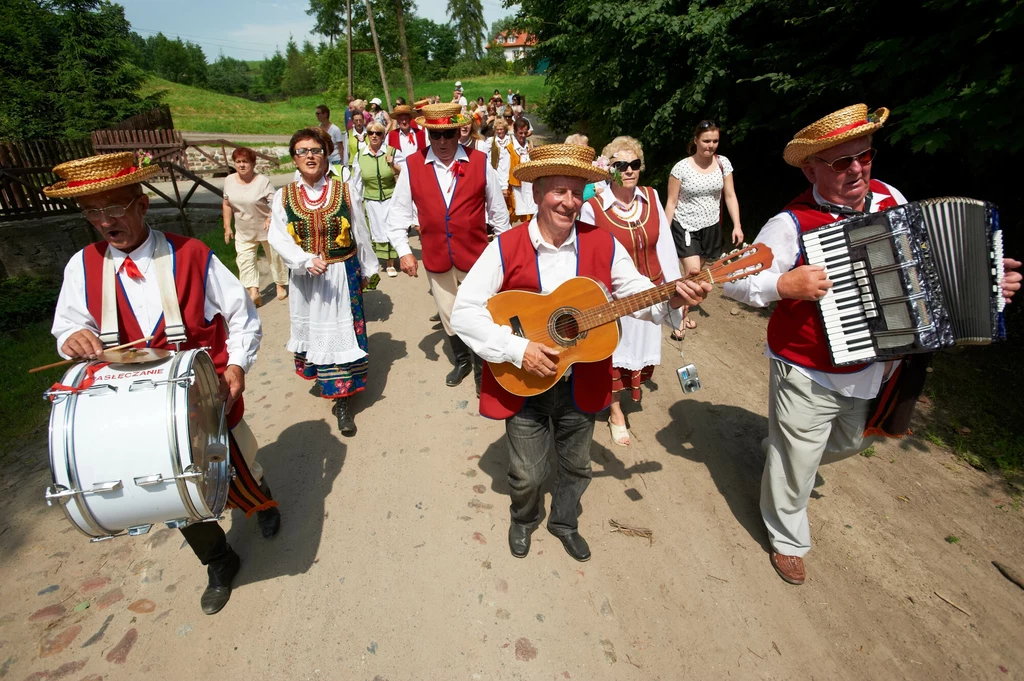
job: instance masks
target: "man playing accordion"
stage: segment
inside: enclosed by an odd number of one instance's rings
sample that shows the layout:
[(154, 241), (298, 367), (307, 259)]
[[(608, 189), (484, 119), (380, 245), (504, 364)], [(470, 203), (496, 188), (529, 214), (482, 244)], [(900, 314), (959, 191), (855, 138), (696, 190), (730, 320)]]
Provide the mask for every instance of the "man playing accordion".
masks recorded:
[[(873, 401), (900, 362), (885, 361), (839, 366), (833, 365), (817, 304), (832, 286), (823, 267), (805, 264), (799, 234), (845, 218), (877, 212), (907, 203), (896, 188), (871, 178), (872, 163), (876, 155), (871, 136), (885, 123), (890, 111), (882, 107), (869, 115), (867, 105), (859, 104), (839, 110), (800, 130), (785, 148), (784, 159), (790, 165), (801, 169), (811, 186), (765, 224), (755, 241), (768, 245), (774, 254), (773, 266), (762, 273), (724, 286), (725, 296), (759, 308), (777, 302), (768, 326), (766, 354), (770, 359), (769, 432), (762, 445), (766, 452), (760, 506), (771, 544), (770, 561), (781, 578), (792, 584), (802, 584), (806, 578), (802, 557), (811, 549), (807, 505), (820, 463), (838, 460), (862, 451), (877, 438), (864, 435)], [(1020, 286), (1019, 261), (1004, 260), (1007, 273), (1001, 283), (1003, 296), (1009, 299)]]

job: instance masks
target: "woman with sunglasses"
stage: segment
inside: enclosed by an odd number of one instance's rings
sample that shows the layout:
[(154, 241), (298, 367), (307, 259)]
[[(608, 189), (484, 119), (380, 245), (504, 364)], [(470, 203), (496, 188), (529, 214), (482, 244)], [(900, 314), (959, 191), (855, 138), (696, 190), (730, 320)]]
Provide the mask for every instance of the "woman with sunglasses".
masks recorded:
[[(704, 119), (696, 127), (688, 149), (690, 156), (677, 163), (672, 170), (668, 183), (668, 194), (665, 212), (672, 217), (672, 232), (678, 256), (682, 261), (682, 272), (687, 273), (697, 272), (709, 260), (714, 260), (720, 255), (722, 246), (722, 208), (723, 198), (733, 224), (731, 239), (733, 245), (740, 245), (744, 239), (740, 221), (739, 208), (734, 185), (733, 167), (728, 158), (717, 154), (720, 138), (720, 129), (714, 121)], [(674, 340), (682, 340), (687, 330), (697, 326), (684, 311), (683, 325), (671, 335)]]
[[(579, 216), (580, 222), (594, 224), (614, 236), (630, 255), (637, 270), (657, 285), (680, 278), (680, 274), (669, 223), (661, 206), (657, 191), (652, 187), (639, 186), (640, 173), (644, 168), (642, 145), (633, 137), (621, 136), (612, 140), (601, 152), (609, 160), (614, 179), (607, 184), (609, 188), (584, 203)], [(655, 366), (660, 365), (662, 337), (658, 324), (624, 316), (620, 321), (622, 337), (612, 356), (612, 399), (608, 421), (612, 440), (619, 446), (630, 446), (630, 437), (620, 400), (624, 393), (636, 403), (641, 399), (640, 385), (651, 378)], [(665, 322), (675, 328), (680, 322), (681, 314), (674, 309)]]
[(302, 178), (277, 191), (273, 200), (269, 241), (291, 270), (290, 308), (291, 318), (290, 338), (286, 346), (294, 355), (295, 371), (301, 378), (317, 381), (320, 397), (331, 400), (339, 429), (344, 436), (355, 435), (356, 427), (347, 398), (366, 389), (368, 351), (362, 292), (369, 279), (378, 273), (379, 266), (365, 222), (360, 183), (351, 176), (359, 170), (342, 169), (342, 178), (324, 172), (333, 142), (321, 128), (306, 128), (296, 132), (290, 140), (289, 151)]
[(395, 160), (395, 150), (384, 143), (385, 133), (384, 127), (375, 121), (367, 125), (367, 143), (365, 148), (360, 151), (353, 166), (354, 171), (352, 181), (361, 185), (360, 193), (363, 197), (373, 247), (378, 259), (385, 261), (386, 272), (389, 277), (398, 277), (394, 262), (399, 257), (387, 236), (388, 215), (390, 202), (400, 170)]

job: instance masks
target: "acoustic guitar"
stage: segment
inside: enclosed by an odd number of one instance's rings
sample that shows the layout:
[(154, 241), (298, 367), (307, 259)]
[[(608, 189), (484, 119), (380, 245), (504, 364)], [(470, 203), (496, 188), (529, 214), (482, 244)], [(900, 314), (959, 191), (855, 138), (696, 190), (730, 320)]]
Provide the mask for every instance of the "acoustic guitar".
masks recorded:
[[(613, 299), (602, 284), (587, 277), (574, 277), (547, 294), (513, 290), (498, 293), (489, 299), (487, 306), (494, 322), (512, 328), (513, 334), (559, 350), (559, 356), (553, 360), (557, 367), (556, 375), (546, 377), (537, 376), (510, 363), (489, 363), (493, 375), (503, 388), (515, 395), (527, 397), (543, 393), (554, 385), (574, 363), (586, 363), (604, 360), (612, 355), (620, 339), (619, 318), (667, 300), (674, 295), (676, 280), (668, 282), (620, 299)], [(728, 255), (684, 279), (692, 281), (720, 284), (745, 278), (770, 267), (774, 257), (768, 246), (757, 243)]]

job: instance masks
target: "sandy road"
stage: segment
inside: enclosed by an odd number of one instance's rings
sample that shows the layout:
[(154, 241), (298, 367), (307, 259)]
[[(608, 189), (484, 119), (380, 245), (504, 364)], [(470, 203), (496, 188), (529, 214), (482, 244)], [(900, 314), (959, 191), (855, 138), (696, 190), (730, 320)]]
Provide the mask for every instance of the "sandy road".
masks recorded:
[[(268, 479), (282, 505), (282, 534), (265, 542), (253, 521), (236, 514), (224, 522), (244, 563), (231, 602), (221, 614), (206, 618), (198, 607), (206, 575), (176, 531), (154, 530), (149, 536), (90, 544), (41, 500), (48, 475), (44, 436), (6, 460), (0, 481), (0, 679), (169, 679), (202, 678), (413, 680), (418, 679), (993, 679), (1024, 678), (1024, 592), (995, 572), (991, 560), (1024, 567), (1021, 517), (997, 479), (958, 465), (950, 454), (912, 439), (825, 468), (810, 509), (815, 550), (808, 557), (809, 581), (803, 588), (785, 585), (770, 568), (757, 504), (766, 416), (767, 365), (762, 357), (765, 317), (714, 296), (681, 349), (665, 336), (663, 362), (641, 408), (628, 413), (635, 444), (629, 450), (612, 445), (605, 420), (599, 420), (593, 445), (594, 481), (583, 499), (581, 530), (594, 551), (591, 562), (578, 564), (541, 528), (527, 560), (515, 560), (506, 549), (508, 505), (503, 425), (478, 416), (471, 382), (449, 389), (442, 382), (449, 367), (440, 332), (427, 321), (433, 306), (424, 280), (399, 277), (367, 296), (371, 354), (370, 389), (356, 399), (358, 436), (341, 439), (326, 402), (310, 395), (283, 348), (289, 331), (286, 305), (273, 300), (260, 310), (266, 334), (259, 361), (248, 377), (247, 418), (260, 441)], [(683, 397), (672, 371), (684, 361), (698, 364), (705, 390)], [(610, 519), (653, 530), (653, 543), (608, 532)], [(966, 615), (935, 596), (937, 592), (963, 609)]]

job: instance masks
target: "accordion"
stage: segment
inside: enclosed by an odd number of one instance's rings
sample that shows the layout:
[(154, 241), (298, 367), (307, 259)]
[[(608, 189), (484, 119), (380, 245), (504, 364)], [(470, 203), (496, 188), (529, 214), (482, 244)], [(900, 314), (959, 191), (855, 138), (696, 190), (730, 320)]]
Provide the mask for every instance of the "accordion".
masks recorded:
[(876, 213), (849, 218), (801, 233), (800, 239), (806, 263), (823, 267), (833, 286), (818, 304), (833, 363), (838, 366), (898, 357), (907, 354), (934, 351), (948, 346), (986, 344), (1005, 338), (1003, 311), (1005, 303), (999, 287), (1003, 276), (1003, 247), (998, 210), (993, 204), (971, 199), (950, 197), (910, 203)]

